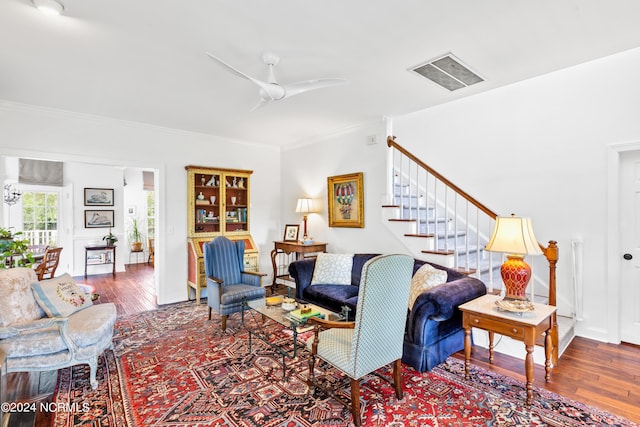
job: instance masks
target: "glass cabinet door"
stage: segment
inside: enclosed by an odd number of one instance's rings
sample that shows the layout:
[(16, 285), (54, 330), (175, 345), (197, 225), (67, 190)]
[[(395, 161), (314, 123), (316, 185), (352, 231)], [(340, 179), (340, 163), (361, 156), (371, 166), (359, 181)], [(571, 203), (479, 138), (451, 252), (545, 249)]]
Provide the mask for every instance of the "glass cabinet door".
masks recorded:
[(194, 190), (195, 204), (194, 215), (195, 233), (212, 233), (221, 231), (220, 212), (220, 183), (221, 175), (217, 174), (194, 173), (193, 178), (194, 182), (192, 183)]
[(248, 231), (248, 194), (249, 180), (248, 176), (236, 175), (225, 175), (225, 210), (224, 214), (225, 222), (225, 232), (244, 232)]

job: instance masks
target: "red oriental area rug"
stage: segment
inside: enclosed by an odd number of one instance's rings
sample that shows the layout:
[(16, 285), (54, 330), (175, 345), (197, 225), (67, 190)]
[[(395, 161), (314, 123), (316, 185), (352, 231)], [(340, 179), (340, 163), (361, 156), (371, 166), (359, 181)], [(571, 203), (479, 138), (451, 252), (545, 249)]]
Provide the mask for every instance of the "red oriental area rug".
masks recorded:
[[(207, 306), (191, 302), (178, 304), (120, 319), (116, 324), (113, 351), (107, 351), (101, 356), (98, 373), (99, 387), (95, 391), (90, 388), (88, 366), (61, 369), (54, 401), (64, 407), (77, 408), (84, 412), (56, 412), (52, 423), (54, 427), (86, 426), (141, 427), (240, 426), (352, 426), (350, 413), (335, 400), (317, 390), (311, 394), (306, 384), (308, 353), (306, 348), (298, 348), (297, 358), (286, 360), (286, 376), (283, 380), (282, 357), (259, 339), (252, 339), (250, 352), (248, 334), (241, 323), (239, 314), (230, 316), (226, 333), (220, 330), (220, 318), (207, 321)], [(464, 367), (462, 361), (451, 359), (427, 373), (419, 373), (405, 365), (403, 371), (404, 399), (396, 400), (392, 385), (380, 377), (391, 378), (391, 371), (386, 368), (361, 380), (363, 426), (567, 426), (600, 425), (633, 426), (633, 422), (534, 387), (534, 404), (529, 408), (524, 405), (526, 394), (523, 384), (504, 376), (473, 367), (470, 381), (464, 380)], [(349, 381), (329, 366), (319, 365), (316, 376), (335, 386), (344, 398), (349, 398)], [(292, 336), (276, 324), (267, 324), (272, 340), (284, 346), (292, 344)]]

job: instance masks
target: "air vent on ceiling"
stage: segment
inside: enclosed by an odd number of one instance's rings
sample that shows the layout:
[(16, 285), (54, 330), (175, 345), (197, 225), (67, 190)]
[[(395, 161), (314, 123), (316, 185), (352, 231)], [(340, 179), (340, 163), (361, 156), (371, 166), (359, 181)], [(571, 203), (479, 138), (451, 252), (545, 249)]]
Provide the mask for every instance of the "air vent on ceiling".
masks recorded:
[(451, 91), (459, 89), (484, 81), (480, 76), (473, 72), (458, 59), (451, 54), (447, 55), (410, 69), (412, 71), (426, 78)]

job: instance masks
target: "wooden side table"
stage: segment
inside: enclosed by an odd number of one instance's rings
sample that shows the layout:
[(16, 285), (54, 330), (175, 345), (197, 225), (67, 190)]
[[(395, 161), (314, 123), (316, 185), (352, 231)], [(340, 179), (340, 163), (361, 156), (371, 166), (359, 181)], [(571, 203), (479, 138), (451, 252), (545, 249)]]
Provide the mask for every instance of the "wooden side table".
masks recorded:
[(279, 279), (286, 281), (292, 281), (288, 274), (288, 271), (278, 271), (278, 266), (276, 261), (278, 254), (295, 254), (295, 261), (303, 258), (308, 254), (323, 252), (326, 252), (327, 243), (319, 242), (314, 242), (310, 244), (305, 244), (298, 241), (274, 241), (274, 248), (271, 252), (271, 256), (273, 271), (272, 294)]
[(469, 374), (471, 350), (471, 331), (473, 327), (489, 331), (489, 351), (490, 363), (493, 363), (493, 340), (495, 332), (524, 342), (526, 351), (525, 365), (526, 381), (527, 405), (531, 405), (533, 393), (534, 370), (533, 351), (537, 337), (545, 332), (545, 382), (550, 381), (552, 347), (551, 332), (553, 325), (553, 316), (557, 307), (543, 304), (534, 303), (534, 310), (526, 313), (515, 313), (498, 310), (495, 302), (503, 297), (496, 295), (485, 295), (459, 306), (463, 316), (462, 322), (465, 333), (464, 349), (465, 353), (465, 377), (469, 380)]
[[(101, 265), (112, 264), (112, 276), (115, 277), (116, 275), (116, 246), (100, 245), (98, 246), (85, 246), (85, 260), (84, 277), (87, 278), (87, 267), (94, 265)], [(107, 256), (95, 261), (91, 261), (89, 256), (90, 252), (102, 252), (103, 254), (107, 254)]]

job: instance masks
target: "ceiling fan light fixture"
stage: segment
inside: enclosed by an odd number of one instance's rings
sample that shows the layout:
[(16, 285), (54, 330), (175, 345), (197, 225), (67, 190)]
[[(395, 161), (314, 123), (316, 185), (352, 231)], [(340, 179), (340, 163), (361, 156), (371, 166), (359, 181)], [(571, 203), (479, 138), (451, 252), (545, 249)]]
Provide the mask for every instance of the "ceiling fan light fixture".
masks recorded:
[(64, 9), (64, 5), (57, 0), (32, 0), (33, 5), (39, 10), (45, 14), (54, 15), (59, 15), (63, 13)]

